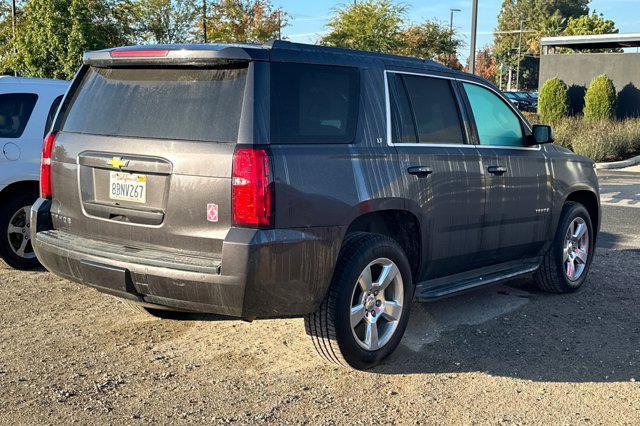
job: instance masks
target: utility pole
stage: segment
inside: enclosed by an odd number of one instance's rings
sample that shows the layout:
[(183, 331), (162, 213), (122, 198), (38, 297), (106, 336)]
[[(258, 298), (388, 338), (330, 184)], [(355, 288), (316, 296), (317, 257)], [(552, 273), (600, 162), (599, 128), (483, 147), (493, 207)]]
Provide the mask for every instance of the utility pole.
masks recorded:
[(470, 72), (475, 75), (475, 70), (476, 46), (477, 28), (478, 0), (473, 0), (472, 13), (471, 44), (470, 68)]
[(207, 44), (207, 8), (206, 4), (207, 0), (202, 0), (202, 15), (203, 35), (203, 42)]
[(520, 24), (519, 38), (518, 51), (517, 65), (516, 82), (516, 91), (519, 91), (520, 68), (521, 56), (521, 51), (522, 37), (524, 20), (523, 22), (521, 19)]
[(452, 40), (453, 36), (453, 24), (454, 12), (460, 12), (461, 10), (462, 9), (457, 9), (451, 8), (450, 11), (450, 25), (449, 29), (450, 35), (450, 40)]
[[(12, 17), (12, 40), (14, 55), (17, 54), (16, 37), (16, 0), (12, 0), (12, 11), (11, 9)], [(14, 76), (17, 76), (17, 72), (14, 66)]]

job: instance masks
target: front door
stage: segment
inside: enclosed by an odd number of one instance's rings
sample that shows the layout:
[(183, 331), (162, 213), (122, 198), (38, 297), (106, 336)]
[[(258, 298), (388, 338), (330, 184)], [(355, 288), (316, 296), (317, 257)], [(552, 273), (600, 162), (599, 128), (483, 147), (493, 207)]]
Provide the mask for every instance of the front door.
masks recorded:
[(538, 255), (545, 244), (551, 217), (551, 176), (544, 153), (539, 146), (526, 146), (528, 126), (504, 99), (488, 88), (477, 84), (465, 82), (462, 86), (474, 118), (486, 187), (487, 189), (482, 247), (485, 257), (493, 264), (530, 257)]
[(395, 72), (387, 72), (391, 123), (389, 139), (397, 150), (404, 173), (402, 184), (412, 209), (421, 215), (422, 261), (422, 273), (416, 282), (467, 271), (476, 267), (478, 259), (476, 255), (481, 247), (481, 232), (484, 209), (484, 182), (479, 151), (468, 142), (467, 132), (452, 79)]

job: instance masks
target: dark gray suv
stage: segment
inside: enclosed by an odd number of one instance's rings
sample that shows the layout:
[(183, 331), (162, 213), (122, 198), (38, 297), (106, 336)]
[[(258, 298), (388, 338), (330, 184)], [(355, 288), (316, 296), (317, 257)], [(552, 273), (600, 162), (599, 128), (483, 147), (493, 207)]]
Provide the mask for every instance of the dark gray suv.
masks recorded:
[(87, 54), (44, 144), (42, 166), (42, 193), (32, 210), (32, 237), (38, 258), (51, 272), (133, 302), (152, 316), (178, 318), (193, 312), (208, 312), (246, 319), (304, 316), (307, 331), (319, 353), (328, 360), (361, 369), (376, 365), (396, 348), (405, 330), (412, 299), (432, 299), (531, 273), (542, 289), (557, 293), (573, 292), (584, 283), (593, 255), (600, 218), (598, 185), (592, 161), (550, 143), (553, 137), (549, 126), (531, 126), (499, 91), (485, 80), (418, 59), (277, 41), (266, 45), (176, 45), (116, 48)]

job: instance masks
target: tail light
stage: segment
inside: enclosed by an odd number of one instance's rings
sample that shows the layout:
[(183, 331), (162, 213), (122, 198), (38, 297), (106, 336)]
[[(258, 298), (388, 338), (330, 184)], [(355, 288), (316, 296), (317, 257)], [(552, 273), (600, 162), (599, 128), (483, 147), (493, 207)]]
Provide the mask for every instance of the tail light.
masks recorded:
[(272, 212), (273, 190), (273, 183), (269, 158), (266, 148), (254, 147), (239, 147), (235, 149), (233, 158), (232, 175), (232, 216), (234, 225), (254, 227), (268, 227), (272, 225), (273, 216)]
[(40, 196), (44, 198), (51, 198), (52, 196), (51, 164), (51, 158), (55, 142), (56, 134), (55, 132), (51, 132), (45, 137), (42, 151), (40, 175)]

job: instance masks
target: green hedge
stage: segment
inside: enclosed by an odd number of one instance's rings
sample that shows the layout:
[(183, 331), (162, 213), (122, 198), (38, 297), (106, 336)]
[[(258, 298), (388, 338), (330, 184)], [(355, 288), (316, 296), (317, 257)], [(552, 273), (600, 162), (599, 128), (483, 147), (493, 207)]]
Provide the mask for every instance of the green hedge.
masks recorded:
[(586, 120), (595, 121), (612, 119), (615, 117), (617, 98), (615, 86), (612, 81), (608, 76), (603, 74), (592, 80), (586, 93), (585, 97), (584, 116)]
[(568, 89), (566, 84), (558, 78), (554, 77), (546, 81), (540, 91), (539, 97), (538, 110), (542, 120), (547, 123), (553, 123), (567, 116), (569, 110)]

